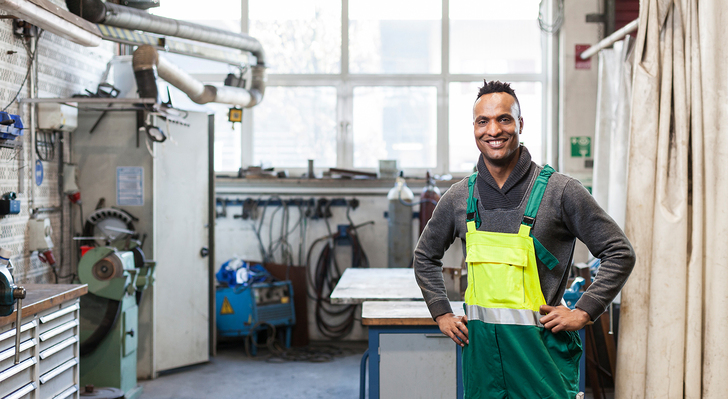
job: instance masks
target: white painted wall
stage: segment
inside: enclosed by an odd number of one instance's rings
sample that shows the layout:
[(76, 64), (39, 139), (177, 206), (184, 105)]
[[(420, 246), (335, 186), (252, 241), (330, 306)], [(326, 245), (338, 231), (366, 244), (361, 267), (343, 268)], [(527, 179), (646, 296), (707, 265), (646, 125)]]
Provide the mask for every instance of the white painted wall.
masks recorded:
[[(386, 192), (390, 187), (383, 186), (375, 190), (383, 193), (356, 194), (346, 188), (340, 189), (336, 194), (316, 195), (307, 194), (281, 195), (281, 199), (300, 198), (357, 198), (360, 202), (359, 208), (349, 212), (354, 225), (374, 220), (374, 225), (368, 225), (358, 229), (359, 237), (372, 268), (387, 268), (387, 219), (383, 216), (388, 207)], [(247, 260), (260, 261), (261, 257), (257, 239), (252, 229), (252, 220), (235, 219), (233, 215), (241, 213), (242, 207), (230, 205), (227, 209), (227, 217), (216, 219), (216, 243), (215, 254), (218, 271), (221, 264), (235, 255)], [(328, 234), (326, 223), (321, 219), (308, 221), (303, 259), (299, 262), (298, 253), (300, 238), (298, 230), (289, 235), (289, 241), (294, 253), (294, 264), (305, 264), (305, 258), (311, 244), (318, 238)], [(457, 267), (462, 263), (463, 258), (460, 241), (456, 240), (444, 257), (444, 264)], [(331, 206), (333, 216), (329, 220), (332, 231), (340, 224), (348, 224), (345, 206)], [(267, 199), (271, 194), (233, 194), (218, 184), (218, 197), (234, 199), (257, 198)], [(315, 302), (309, 299), (309, 335), (311, 340), (326, 339), (316, 330), (314, 310)], [(351, 267), (351, 254), (350, 247), (343, 246), (337, 249), (337, 260), (342, 269)], [(270, 242), (269, 236), (271, 216), (277, 207), (269, 206), (266, 212), (261, 234), (264, 243), (267, 247)], [(366, 331), (357, 320), (354, 329), (346, 339), (351, 340), (367, 340)], [(273, 239), (280, 237), (282, 211), (278, 209), (273, 220)], [(299, 217), (298, 209), (290, 208), (290, 229), (295, 225)], [(419, 219), (413, 219), (413, 239), (415, 244), (419, 230)], [(316, 245), (310, 261), (315, 264), (323, 245)], [(445, 273), (447, 286), (453, 291), (454, 284), (449, 274)], [(412, 188), (417, 199), (421, 190), (420, 186)], [(281, 263), (281, 254), (277, 250), (275, 261)], [(438, 184), (441, 190), (445, 189), (445, 184)], [(355, 317), (360, 318), (360, 306)], [(261, 207), (256, 224), (260, 222)]]
[[(559, 119), (560, 165), (559, 170), (578, 179), (586, 186), (591, 186), (593, 169), (585, 167), (585, 160), (593, 160), (594, 150), (593, 146), (595, 133), (598, 72), (598, 65), (596, 57), (591, 59), (591, 69), (575, 69), (576, 46), (577, 44), (592, 45), (602, 39), (602, 24), (586, 22), (586, 15), (600, 12), (601, 0), (585, 0), (573, 1), (565, 0), (564, 5), (564, 22), (559, 36), (560, 62), (559, 74), (560, 90)], [(571, 139), (575, 136), (588, 136), (592, 138), (592, 158), (571, 157)], [(584, 243), (577, 242), (574, 258), (575, 262), (586, 262), (589, 254)]]

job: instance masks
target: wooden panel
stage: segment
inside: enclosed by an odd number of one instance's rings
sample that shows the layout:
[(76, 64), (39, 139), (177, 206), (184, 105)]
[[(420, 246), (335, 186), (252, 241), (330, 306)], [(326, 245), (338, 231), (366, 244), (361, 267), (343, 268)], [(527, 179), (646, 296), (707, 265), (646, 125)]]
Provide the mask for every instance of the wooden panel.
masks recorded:
[(293, 287), (294, 293), (293, 297), (294, 301), (296, 323), (292, 330), (291, 346), (307, 346), (309, 342), (308, 327), (307, 292), (307, 285), (306, 268), (302, 266), (291, 266), (290, 269), (285, 265), (268, 263), (263, 266), (277, 279), (282, 280), (289, 279)]
[[(23, 302), (23, 315), (30, 315), (41, 312), (63, 303), (80, 297), (88, 292), (88, 288), (86, 284), (25, 284), (22, 286), (26, 289), (27, 295)], [(15, 311), (11, 315), (4, 317), (0, 317), (0, 327), (15, 322)]]
[[(417, 325), (424, 326), (437, 324), (433, 320), (425, 303), (416, 301), (407, 302), (403, 301), (368, 301), (363, 303), (362, 312), (362, 325), (387, 325), (391, 326), (404, 325)], [(455, 315), (464, 315), (463, 302), (451, 302), (451, 306)]]

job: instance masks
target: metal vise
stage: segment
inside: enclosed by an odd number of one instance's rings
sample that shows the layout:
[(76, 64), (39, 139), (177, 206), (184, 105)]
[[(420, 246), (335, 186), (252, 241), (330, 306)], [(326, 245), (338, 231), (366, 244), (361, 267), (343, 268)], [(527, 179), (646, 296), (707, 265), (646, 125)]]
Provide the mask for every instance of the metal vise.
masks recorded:
[(0, 248), (0, 316), (8, 316), (12, 313), (17, 299), (16, 326), (16, 348), (14, 361), (15, 365), (19, 363), (22, 309), (22, 301), (26, 296), (26, 292), (25, 288), (15, 285), (12, 274), (13, 267), (10, 260), (11, 252), (6, 249)]

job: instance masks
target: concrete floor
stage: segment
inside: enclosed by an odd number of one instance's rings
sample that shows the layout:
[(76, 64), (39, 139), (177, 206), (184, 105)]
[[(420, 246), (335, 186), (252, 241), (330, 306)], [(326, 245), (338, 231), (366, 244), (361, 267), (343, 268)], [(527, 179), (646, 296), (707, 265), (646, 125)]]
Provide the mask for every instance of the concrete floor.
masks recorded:
[(227, 343), (219, 348), (217, 355), (208, 363), (178, 370), (148, 381), (139, 381), (143, 388), (143, 392), (139, 399), (198, 399), (203, 398), (226, 399), (249, 398), (280, 398), (284, 399), (313, 398), (359, 398), (359, 374), (361, 357), (367, 347), (366, 342), (342, 342), (333, 344), (327, 343), (312, 343), (311, 348), (319, 351), (323, 358), (333, 353), (330, 361), (284, 361), (270, 357), (270, 353), (266, 348), (260, 349), (256, 357), (252, 358), (246, 356), (243, 345)]
[[(210, 362), (173, 371), (165, 374), (154, 380), (140, 381), (143, 391), (139, 399), (195, 399), (206, 398), (223, 399), (256, 398), (307, 399), (311, 398), (324, 399), (359, 398), (359, 378), (361, 357), (367, 347), (367, 342), (328, 342), (326, 343), (311, 343), (310, 352), (296, 352), (299, 356), (316, 355), (312, 361), (284, 361), (271, 355), (267, 348), (260, 348), (256, 357), (248, 357), (242, 345), (238, 343), (224, 343), (219, 346), (217, 355)], [(613, 389), (606, 389), (606, 399), (613, 399)], [(585, 399), (594, 399), (588, 387)]]

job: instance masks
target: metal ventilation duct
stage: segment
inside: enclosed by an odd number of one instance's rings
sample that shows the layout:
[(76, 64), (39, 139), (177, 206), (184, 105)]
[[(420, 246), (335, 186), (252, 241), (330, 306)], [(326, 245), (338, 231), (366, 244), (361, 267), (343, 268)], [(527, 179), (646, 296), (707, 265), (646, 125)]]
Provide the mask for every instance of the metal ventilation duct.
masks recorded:
[(98, 0), (65, 0), (70, 11), (94, 23), (182, 38), (251, 52), (256, 58), (257, 63), (251, 67), (252, 77), (250, 90), (236, 87), (204, 85), (179, 68), (160, 57), (156, 49), (147, 45), (140, 46), (135, 52), (133, 58), (133, 66), (140, 94), (144, 98), (157, 98), (155, 68), (160, 77), (187, 94), (195, 102), (201, 104), (212, 102), (237, 105), (248, 108), (261, 102), (264, 94), (266, 81), (265, 56), (262, 46), (258, 40), (245, 34), (236, 33), (189, 22), (152, 15), (145, 11)]
[(152, 15), (145, 11), (98, 0), (66, 0), (69, 10), (75, 14), (97, 24), (104, 24), (117, 27), (154, 33), (188, 39), (247, 51), (253, 54), (257, 59), (257, 65), (261, 66), (265, 65), (265, 56), (262, 46), (258, 40), (245, 34), (237, 33), (184, 21)]
[(249, 108), (259, 103), (263, 98), (265, 86), (265, 67), (259, 66), (252, 66), (252, 82), (250, 90), (234, 87), (205, 85), (160, 56), (158, 52), (152, 45), (142, 45), (133, 53), (132, 64), (139, 93), (142, 98), (158, 98), (155, 69), (160, 77), (189, 96), (192, 101), (199, 104), (203, 104), (212, 102), (236, 105)]

